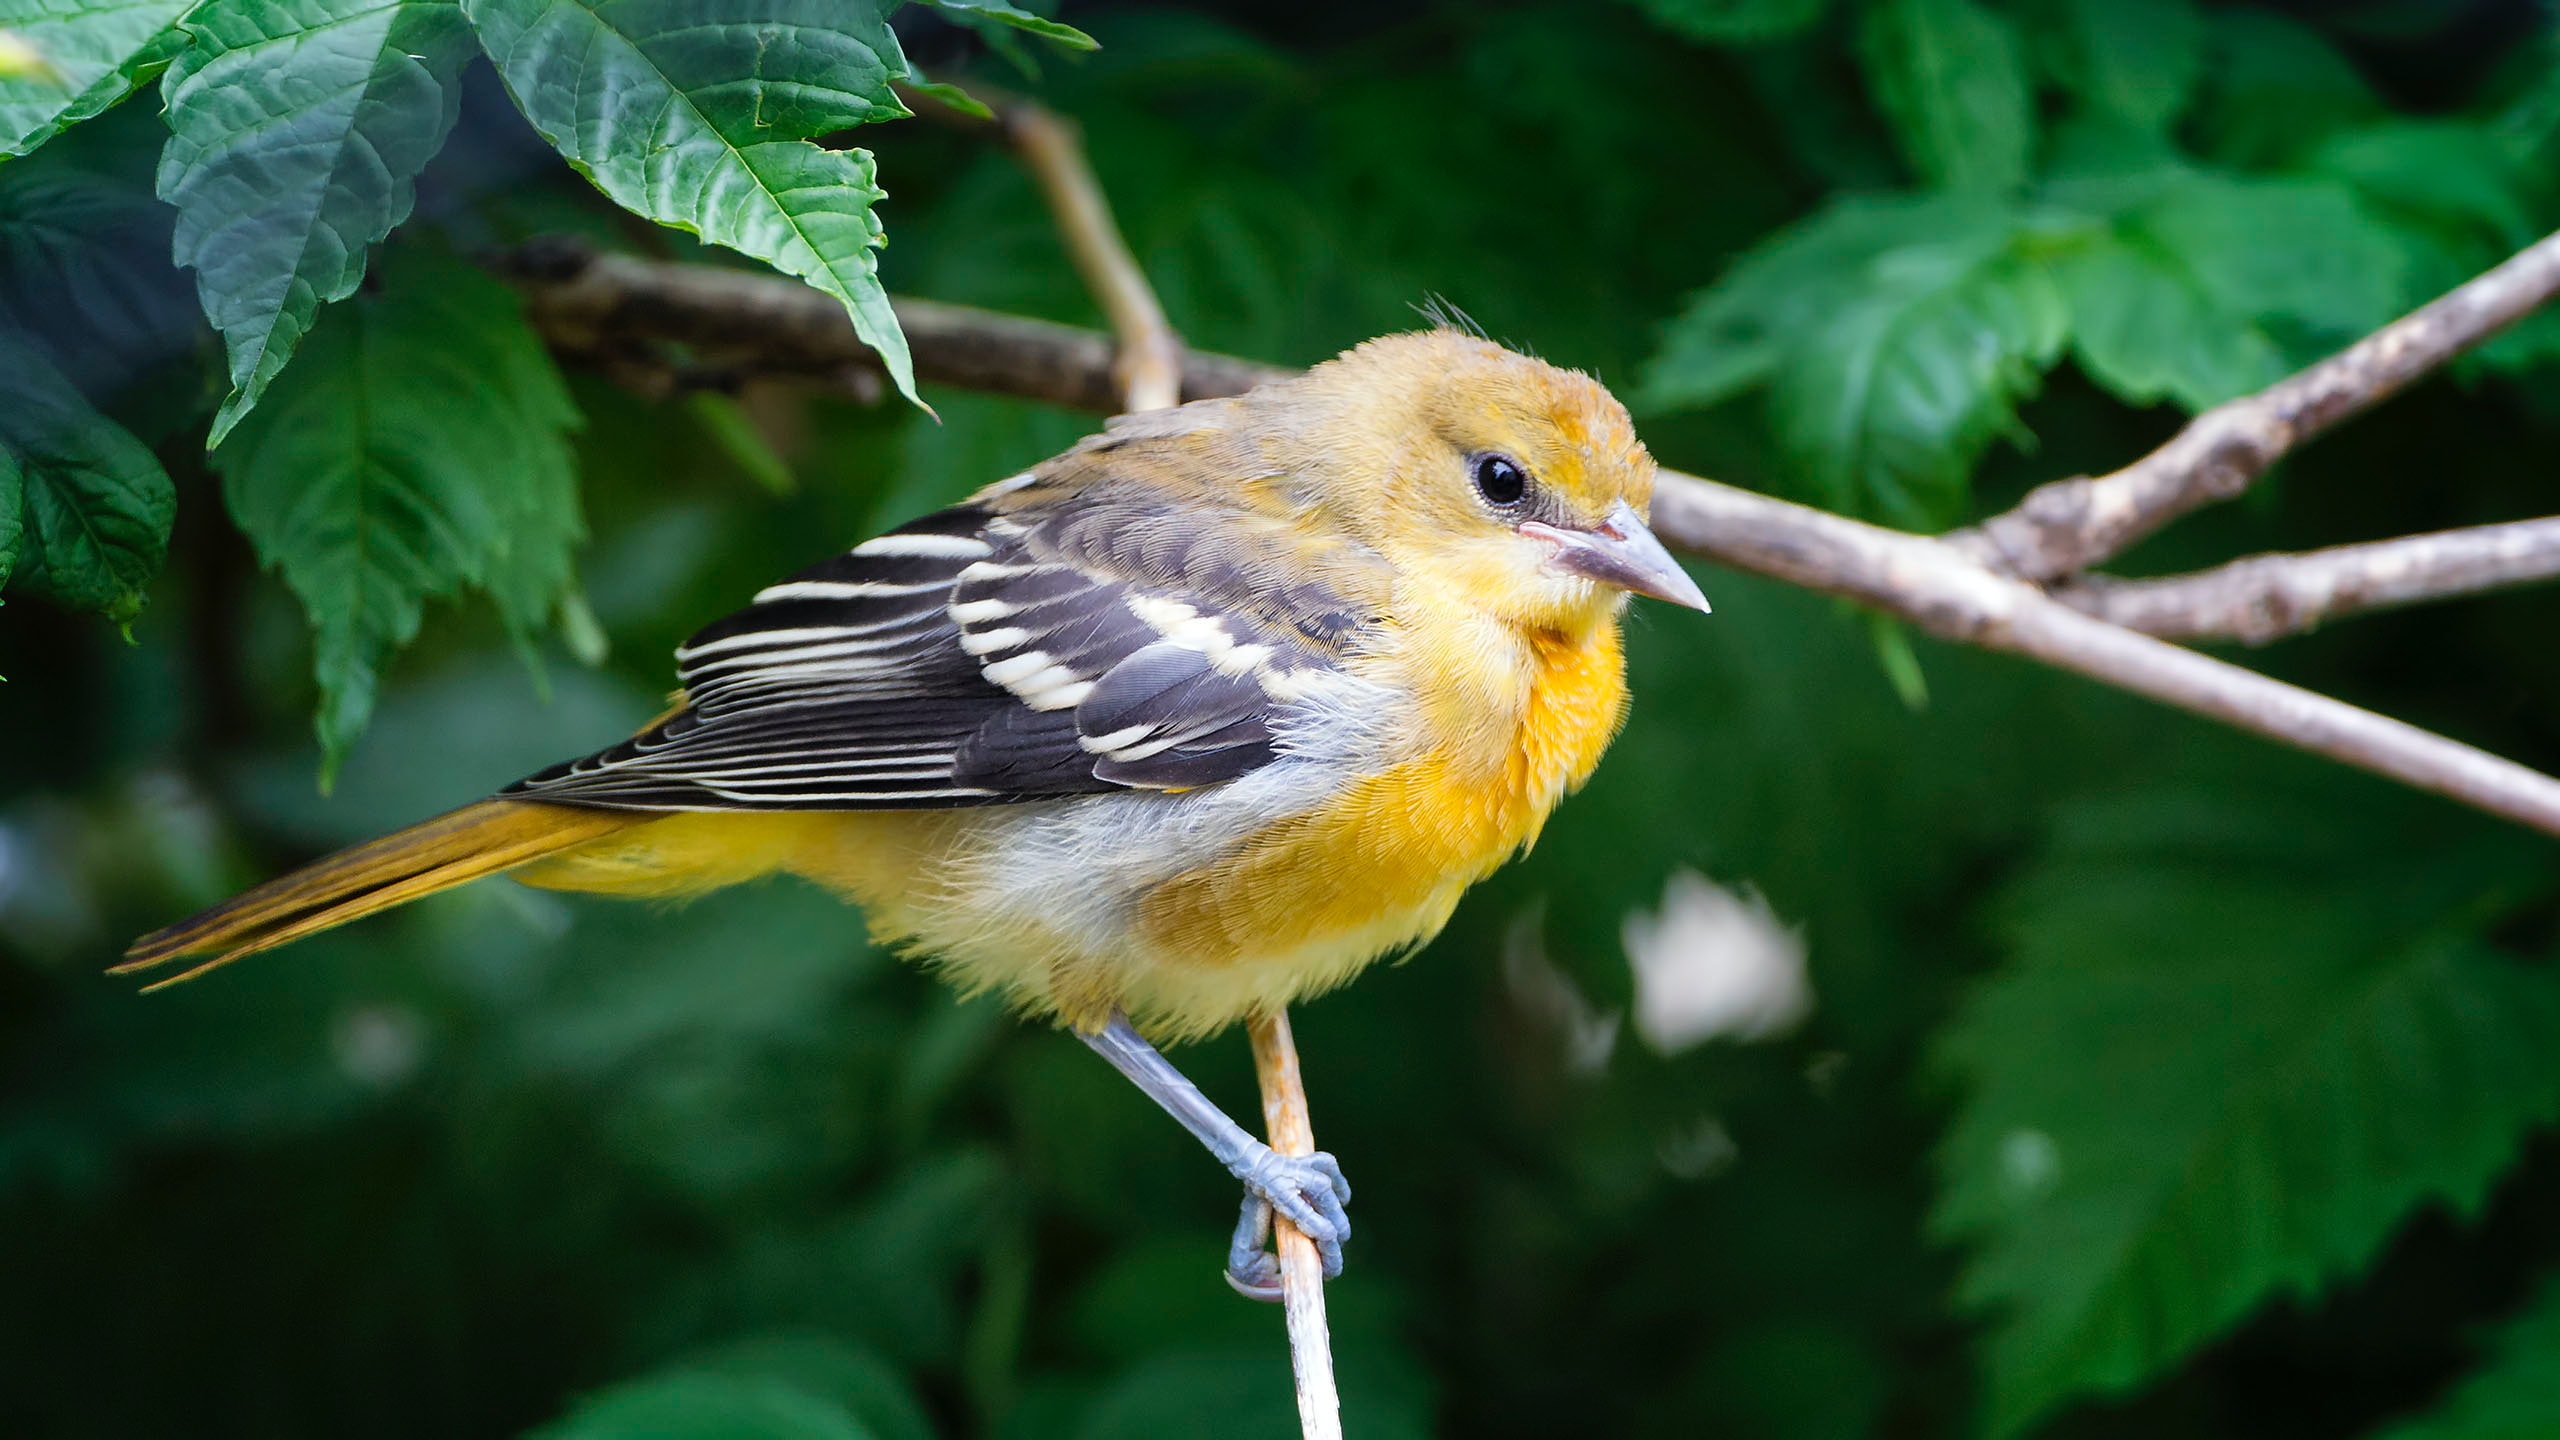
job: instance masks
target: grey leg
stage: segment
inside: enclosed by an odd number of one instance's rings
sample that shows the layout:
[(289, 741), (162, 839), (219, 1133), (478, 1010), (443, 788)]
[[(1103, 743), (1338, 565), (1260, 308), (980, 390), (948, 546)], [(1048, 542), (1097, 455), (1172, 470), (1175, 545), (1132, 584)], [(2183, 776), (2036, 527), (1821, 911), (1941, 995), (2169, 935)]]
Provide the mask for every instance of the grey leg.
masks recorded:
[(1350, 1228), (1345, 1208), (1352, 1194), (1335, 1158), (1322, 1152), (1302, 1157), (1281, 1156), (1229, 1118), (1137, 1032), (1118, 1013), (1100, 1031), (1078, 1031), (1079, 1037), (1194, 1135), (1245, 1186), (1246, 1198), (1229, 1255), (1228, 1276), (1235, 1288), (1253, 1298), (1279, 1299), (1276, 1264), (1261, 1246), (1275, 1210), (1316, 1243), (1329, 1278), (1342, 1270), (1342, 1247)]

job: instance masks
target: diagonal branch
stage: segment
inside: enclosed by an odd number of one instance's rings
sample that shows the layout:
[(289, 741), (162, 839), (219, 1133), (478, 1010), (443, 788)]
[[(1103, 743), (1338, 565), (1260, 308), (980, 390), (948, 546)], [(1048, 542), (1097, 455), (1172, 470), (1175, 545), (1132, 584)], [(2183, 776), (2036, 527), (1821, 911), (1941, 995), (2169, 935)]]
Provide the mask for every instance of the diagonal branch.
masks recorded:
[(1074, 123), (1035, 103), (1013, 100), (999, 111), (999, 124), (1040, 185), (1076, 268), (1103, 308), (1120, 346), (1114, 373), (1132, 413), (1179, 404), (1184, 349), (1120, 232), (1087, 159)]
[(2164, 525), (2204, 505), (2237, 496), (2294, 446), (2375, 405), (2560, 294), (2560, 235), (2553, 235), (2323, 361), (2257, 393), (2226, 402), (2196, 416), (2170, 441), (2131, 465), (2105, 476), (2066, 479), (2038, 486), (2010, 510), (1945, 538), (1989, 567), (2033, 582), (2053, 581), (2107, 560)]
[(2335, 617), (2560, 579), (2560, 516), (2447, 531), (2301, 553), (2258, 555), (2190, 574), (2134, 580), (2090, 574), (2052, 590), (2054, 598), (2098, 618), (2168, 640), (2231, 638), (2255, 646), (2307, 630)]
[[(1656, 494), (1656, 528), (1667, 542), (1718, 562), (1860, 601), (1952, 640), (2022, 654), (2560, 835), (2560, 781), (2481, 751), (2094, 618), (1990, 567), (1954, 543), (1890, 530), (1676, 472), (1663, 472)], [(536, 324), (566, 354), (611, 354), (654, 345), (708, 346), (755, 365), (748, 373), (838, 376), (867, 356), (839, 306), (801, 283), (776, 277), (602, 255), (577, 266), (569, 250), (553, 246), (534, 267), (514, 264)], [(1092, 410), (1116, 409), (1109, 341), (1090, 332), (904, 300), (897, 302), (919, 375)], [(1183, 393), (1194, 398), (1238, 392), (1291, 371), (1194, 351), (1185, 357)], [(742, 317), (752, 312), (774, 320), (781, 342), (757, 355)]]
[(1943, 638), (2034, 659), (2479, 808), (2560, 836), (2560, 780), (2467, 745), (2083, 614), (2026, 582), (1995, 574), (1951, 545), (1668, 472), (1655, 498), (1654, 527), (1665, 541), (1735, 565), (1899, 615)]

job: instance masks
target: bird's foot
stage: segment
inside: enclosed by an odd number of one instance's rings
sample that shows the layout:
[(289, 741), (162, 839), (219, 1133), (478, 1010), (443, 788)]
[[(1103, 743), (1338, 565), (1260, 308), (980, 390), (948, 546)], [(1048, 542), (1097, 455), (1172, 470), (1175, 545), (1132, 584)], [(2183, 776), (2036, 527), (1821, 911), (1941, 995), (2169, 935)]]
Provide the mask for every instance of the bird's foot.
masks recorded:
[(1338, 1277), (1343, 1267), (1343, 1245), (1351, 1232), (1346, 1209), (1352, 1193), (1337, 1161), (1328, 1153), (1288, 1157), (1260, 1146), (1233, 1170), (1247, 1191), (1228, 1257), (1227, 1276), (1230, 1286), (1250, 1298), (1275, 1302), (1282, 1298), (1278, 1263), (1263, 1246), (1276, 1212), (1316, 1244), (1327, 1279)]

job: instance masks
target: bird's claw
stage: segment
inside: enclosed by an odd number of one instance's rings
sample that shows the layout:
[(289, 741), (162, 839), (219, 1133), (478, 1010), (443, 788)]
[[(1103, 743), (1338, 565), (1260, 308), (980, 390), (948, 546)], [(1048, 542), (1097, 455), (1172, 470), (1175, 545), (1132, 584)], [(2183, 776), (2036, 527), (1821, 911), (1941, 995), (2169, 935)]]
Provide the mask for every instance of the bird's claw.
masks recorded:
[(1247, 1190), (1228, 1258), (1227, 1277), (1231, 1287), (1250, 1298), (1273, 1301), (1281, 1299), (1278, 1263), (1263, 1246), (1276, 1212), (1316, 1244), (1327, 1279), (1338, 1277), (1343, 1267), (1343, 1245), (1351, 1233), (1346, 1207), (1352, 1193), (1337, 1161), (1327, 1152), (1288, 1157), (1263, 1148), (1234, 1171)]

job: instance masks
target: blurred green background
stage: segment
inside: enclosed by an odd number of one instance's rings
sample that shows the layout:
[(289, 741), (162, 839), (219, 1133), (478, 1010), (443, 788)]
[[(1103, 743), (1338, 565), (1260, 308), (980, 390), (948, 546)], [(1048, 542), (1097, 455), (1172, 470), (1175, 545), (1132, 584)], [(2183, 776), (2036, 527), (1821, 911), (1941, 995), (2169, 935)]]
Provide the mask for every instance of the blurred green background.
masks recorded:
[[(1076, 1041), (947, 993), (864, 945), (857, 916), (780, 883), (686, 907), (618, 905), (486, 882), (154, 997), (98, 973), (131, 936), (324, 850), (474, 797), (645, 720), (672, 679), (668, 652), (761, 583), (1036, 460), (1093, 427), (1093, 418), (937, 390), (941, 424), (782, 384), (655, 401), (572, 371), (588, 538), (572, 637), (512, 639), (480, 603), (434, 603), (324, 796), (308, 624), (225, 515), (204, 423), (221, 395), (219, 349), (168, 261), (171, 213), (150, 198), (164, 129), (149, 91), (0, 171), (0, 312), (148, 445), (176, 481), (167, 571), (129, 630), (14, 594), (0, 615), (0, 1429), (11, 1435), (1286, 1436), (1296, 1433), (1279, 1319), (1218, 1282), (1233, 1185)], [(1712, 619), (1638, 608), (1633, 719), (1596, 781), (1412, 959), (1297, 1016), (1319, 1138), (1359, 1192), (1349, 1274), (1330, 1290), (1349, 1435), (2560, 1437), (2560, 878), (2549, 842), (2080, 681), (1875, 626), (1827, 599), (1701, 567)], [(2259, 385), (2499, 258), (2559, 220), (2560, 44), (2546, 7), (2517, 0), (1639, 0), (1639, 4), (1072, 4), (1090, 56), (998, 52), (931, 15), (899, 18), (910, 54), (936, 77), (1036, 94), (1083, 125), (1092, 159), (1174, 323), (1195, 345), (1309, 363), (1447, 298), (1493, 335), (1616, 384), (1665, 463), (1899, 524), (1940, 526), (2014, 501), (2034, 481), (2123, 463), (2164, 438), (2189, 408)], [(2531, 324), (2126, 558), (2160, 571), (2551, 510), (2560, 325)], [(2244, 661), (2547, 769), (2560, 768), (2560, 608), (2530, 590), (2346, 622)], [(891, 290), (1088, 324), (1097, 317), (1019, 166), (982, 138), (919, 122), (876, 128)], [(622, 216), (559, 162), (508, 105), (484, 62), (380, 272), (392, 278), (550, 233), (737, 264)], [(1667, 963), (1783, 979), (1799, 934), (1812, 996), (1795, 1024), (1632, 1024), (1641, 993), (1627, 927), (1691, 871), (1767, 903), (1756, 941), (1659, 924)], [(1240, 1034), (1177, 1055), (1232, 1110), (1253, 1081)]]

